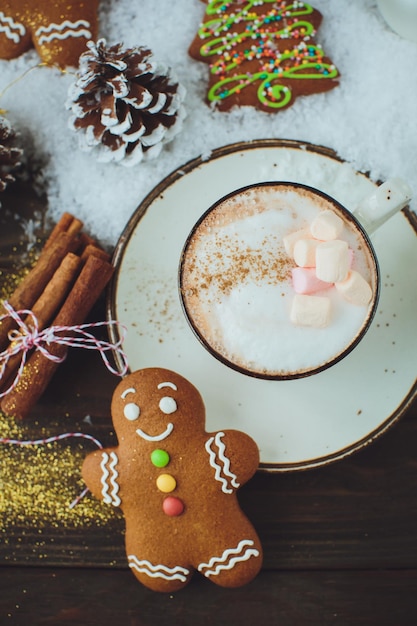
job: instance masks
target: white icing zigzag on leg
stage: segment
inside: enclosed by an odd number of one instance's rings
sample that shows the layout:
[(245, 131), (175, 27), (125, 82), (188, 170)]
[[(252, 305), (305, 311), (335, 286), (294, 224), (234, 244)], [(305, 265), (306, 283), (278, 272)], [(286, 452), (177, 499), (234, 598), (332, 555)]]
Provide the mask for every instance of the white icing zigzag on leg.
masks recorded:
[(162, 578), (169, 581), (175, 580), (179, 580), (182, 582), (186, 582), (186, 578), (190, 573), (190, 571), (180, 566), (177, 566), (170, 568), (161, 564), (155, 565), (146, 560), (140, 560), (134, 555), (128, 555), (129, 567), (147, 575), (154, 578)]
[[(226, 448), (221, 438), (224, 436), (224, 432), (218, 432), (215, 437), (211, 437), (206, 443), (205, 447), (210, 457), (210, 465), (215, 471), (215, 479), (222, 483), (222, 491), (229, 494), (233, 493), (233, 489), (229, 487), (227, 479), (221, 475), (222, 471), (227, 477), (231, 479), (230, 482), (233, 487), (238, 488), (239, 486), (236, 475), (230, 471), (230, 460), (225, 455)], [(217, 453), (212, 450), (211, 446), (214, 441), (218, 448)], [(217, 460), (217, 455), (219, 461), (224, 465), (220, 465)]]
[(89, 39), (93, 36), (90, 30), (87, 30), (91, 27), (89, 22), (83, 19), (73, 22), (66, 20), (60, 24), (51, 23), (46, 27), (42, 26), (37, 29), (35, 33), (35, 37), (39, 38), (38, 41), (39, 45), (46, 43), (50, 43), (52, 40), (57, 39), (63, 40), (69, 37), (84, 37)]
[(242, 540), (236, 548), (226, 549), (220, 557), (212, 557), (208, 563), (201, 563), (197, 569), (207, 577), (213, 575), (217, 575), (223, 570), (231, 570), (237, 563), (245, 561), (252, 557), (256, 557), (260, 554), (257, 549), (252, 547), (255, 543), (251, 540)]
[(7, 38), (11, 40), (15, 43), (19, 43), (20, 39), (25, 35), (26, 31), (25, 27), (22, 24), (15, 21), (11, 18), (6, 16), (4, 12), (0, 11), (0, 33), (4, 32)]

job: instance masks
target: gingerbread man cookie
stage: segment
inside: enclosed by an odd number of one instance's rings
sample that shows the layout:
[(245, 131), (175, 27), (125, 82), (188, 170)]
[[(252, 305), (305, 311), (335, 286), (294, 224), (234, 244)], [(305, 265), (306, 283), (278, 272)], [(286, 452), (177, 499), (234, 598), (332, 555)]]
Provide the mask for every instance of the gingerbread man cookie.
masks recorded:
[(85, 51), (87, 40), (96, 39), (98, 28), (98, 18), (97, 13), (99, 0), (3, 0), (0, 5), (0, 58), (11, 59), (19, 56), (34, 46), (43, 62), (51, 65), (55, 64), (63, 68), (67, 66), (76, 66), (81, 53)]
[(161, 368), (148, 368), (129, 374), (115, 389), (111, 407), (113, 422), (119, 445), (94, 452), (86, 457), (82, 471), (85, 482), (96, 498), (123, 510), (126, 524), (125, 544), (129, 566), (140, 582), (156, 591), (172, 592), (186, 585), (196, 570), (222, 587), (238, 587), (252, 580), (260, 570), (262, 562), (262, 548), (255, 530), (240, 508), (236, 496), (237, 489), (251, 478), (258, 467), (259, 453), (254, 441), (242, 432), (231, 429), (207, 434), (205, 430), (205, 408), (198, 390), (179, 374)]

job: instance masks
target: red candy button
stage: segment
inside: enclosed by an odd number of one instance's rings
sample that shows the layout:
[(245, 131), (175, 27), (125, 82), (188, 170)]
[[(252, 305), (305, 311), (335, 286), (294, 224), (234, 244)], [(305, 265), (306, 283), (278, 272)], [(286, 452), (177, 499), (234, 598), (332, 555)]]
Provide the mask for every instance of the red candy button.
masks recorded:
[(162, 507), (165, 514), (169, 516), (178, 516), (182, 514), (184, 510), (184, 504), (178, 497), (169, 496), (164, 499)]

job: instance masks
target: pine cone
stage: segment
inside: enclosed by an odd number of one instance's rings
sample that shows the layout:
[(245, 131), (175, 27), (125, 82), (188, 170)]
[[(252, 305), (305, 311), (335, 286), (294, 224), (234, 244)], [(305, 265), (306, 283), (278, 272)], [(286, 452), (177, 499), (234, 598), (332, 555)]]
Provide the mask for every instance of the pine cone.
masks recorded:
[(0, 192), (4, 191), (9, 183), (14, 182), (15, 179), (12, 173), (15, 168), (20, 164), (20, 159), (23, 153), (23, 150), (14, 146), (15, 133), (10, 124), (9, 121), (2, 117), (0, 117)]
[(129, 166), (138, 163), (144, 158), (155, 158), (159, 153), (163, 144), (171, 140), (179, 131), (185, 114), (182, 104), (186, 91), (173, 80), (170, 71), (160, 67), (149, 49), (139, 47), (124, 49), (120, 43), (107, 48), (105, 40), (101, 39), (97, 43), (89, 42), (87, 51), (80, 56), (79, 67), (76, 82), (70, 87), (67, 105), (73, 114), (70, 123), (71, 127), (80, 133), (80, 144), (83, 149), (88, 150), (96, 149), (99, 161), (115, 161)]

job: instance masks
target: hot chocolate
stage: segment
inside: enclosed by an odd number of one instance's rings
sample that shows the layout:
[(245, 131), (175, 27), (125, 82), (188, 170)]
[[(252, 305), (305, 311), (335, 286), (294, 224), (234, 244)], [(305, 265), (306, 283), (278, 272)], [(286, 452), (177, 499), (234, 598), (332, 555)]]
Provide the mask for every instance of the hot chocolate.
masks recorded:
[[(265, 378), (294, 378), (310, 374), (327, 367), (353, 348), (367, 329), (375, 311), (378, 294), (378, 267), (367, 236), (349, 212), (323, 193), (305, 186), (291, 183), (260, 183), (237, 191), (220, 200), (204, 214), (192, 231), (184, 247), (180, 267), (180, 291), (183, 307), (190, 324), (200, 340), (217, 358), (238, 371)], [(314, 293), (295, 300), (296, 295), (293, 272), (297, 267), (289, 241), (293, 237), (307, 242), (307, 247), (322, 247), (322, 257), (328, 248), (341, 249), (344, 256), (334, 282), (322, 282), (318, 277)], [(311, 228), (318, 214), (333, 213), (325, 228), (333, 228), (333, 220), (341, 222), (335, 241), (323, 242), (313, 236)], [(354, 304), (345, 297), (347, 272), (350, 280), (358, 275), (369, 286), (370, 300), (364, 304)], [(299, 324), (293, 309), (297, 306), (318, 306), (326, 315), (324, 322), (317, 324), (306, 322), (306, 315)], [(311, 262), (306, 261), (306, 272), (312, 271)], [(347, 249), (349, 269), (345, 270)]]

